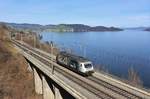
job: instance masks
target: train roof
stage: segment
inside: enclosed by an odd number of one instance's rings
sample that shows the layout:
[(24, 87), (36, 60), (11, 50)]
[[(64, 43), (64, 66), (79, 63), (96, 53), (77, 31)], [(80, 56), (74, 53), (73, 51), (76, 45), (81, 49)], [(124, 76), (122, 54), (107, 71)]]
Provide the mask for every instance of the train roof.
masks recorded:
[(70, 57), (75, 60), (79, 62), (89, 62), (91, 60), (88, 60), (88, 59), (81, 56), (79, 56), (65, 52), (60, 52), (60, 54), (65, 56)]

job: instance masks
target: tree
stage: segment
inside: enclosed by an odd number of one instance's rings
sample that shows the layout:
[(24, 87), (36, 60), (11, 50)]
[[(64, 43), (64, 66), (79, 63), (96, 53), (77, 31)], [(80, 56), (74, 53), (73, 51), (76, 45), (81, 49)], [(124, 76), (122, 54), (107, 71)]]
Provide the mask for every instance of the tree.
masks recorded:
[(141, 86), (142, 85), (142, 81), (141, 80), (137, 73), (137, 71), (136, 71), (132, 68), (131, 67), (128, 71), (128, 80), (132, 83), (130, 84), (136, 85), (140, 85)]
[(4, 24), (0, 24), (0, 40), (9, 40), (10, 36), (9, 35), (9, 31), (8, 27)]

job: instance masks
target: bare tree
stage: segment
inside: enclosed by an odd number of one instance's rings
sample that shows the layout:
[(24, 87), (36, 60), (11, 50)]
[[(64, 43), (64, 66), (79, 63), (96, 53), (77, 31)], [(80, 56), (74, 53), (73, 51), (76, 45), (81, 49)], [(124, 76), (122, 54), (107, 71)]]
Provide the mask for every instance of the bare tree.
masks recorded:
[(138, 85), (142, 86), (142, 82), (140, 78), (137, 73), (137, 71), (136, 71), (132, 68), (131, 67), (128, 71), (128, 79), (131, 83), (131, 84), (136, 85), (140, 86)]

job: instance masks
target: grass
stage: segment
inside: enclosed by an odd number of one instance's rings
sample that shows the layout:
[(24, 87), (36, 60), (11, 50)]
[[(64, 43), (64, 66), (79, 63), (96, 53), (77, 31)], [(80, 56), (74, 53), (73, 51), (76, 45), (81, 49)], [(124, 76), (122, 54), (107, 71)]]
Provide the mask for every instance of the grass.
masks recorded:
[(27, 70), (27, 65), (28, 67), (26, 60), (18, 52), (14, 47), (10, 41), (10, 40), (7, 34), (8, 34), (8, 30), (5, 28), (3, 28), (0, 26), (0, 61), (0, 99), (42, 99), (42, 96), (38, 96), (35, 92), (34, 89), (34, 85), (33, 74)]

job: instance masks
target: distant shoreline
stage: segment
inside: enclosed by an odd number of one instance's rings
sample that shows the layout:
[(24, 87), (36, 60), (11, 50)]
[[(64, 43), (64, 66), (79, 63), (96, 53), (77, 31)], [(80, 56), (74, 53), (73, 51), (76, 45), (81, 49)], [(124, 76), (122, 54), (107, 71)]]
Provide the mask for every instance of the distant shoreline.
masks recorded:
[(48, 25), (32, 24), (28, 24), (26, 23), (22, 24), (12, 23), (0, 22), (2, 25), (2, 23), (7, 25), (15, 29), (19, 30), (28, 31), (43, 32), (98, 32), (113, 31), (123, 31), (123, 29), (115, 27), (111, 26), (113, 27), (99, 26), (95, 26), (93, 27), (88, 25), (80, 24), (64, 24), (52, 25)]

